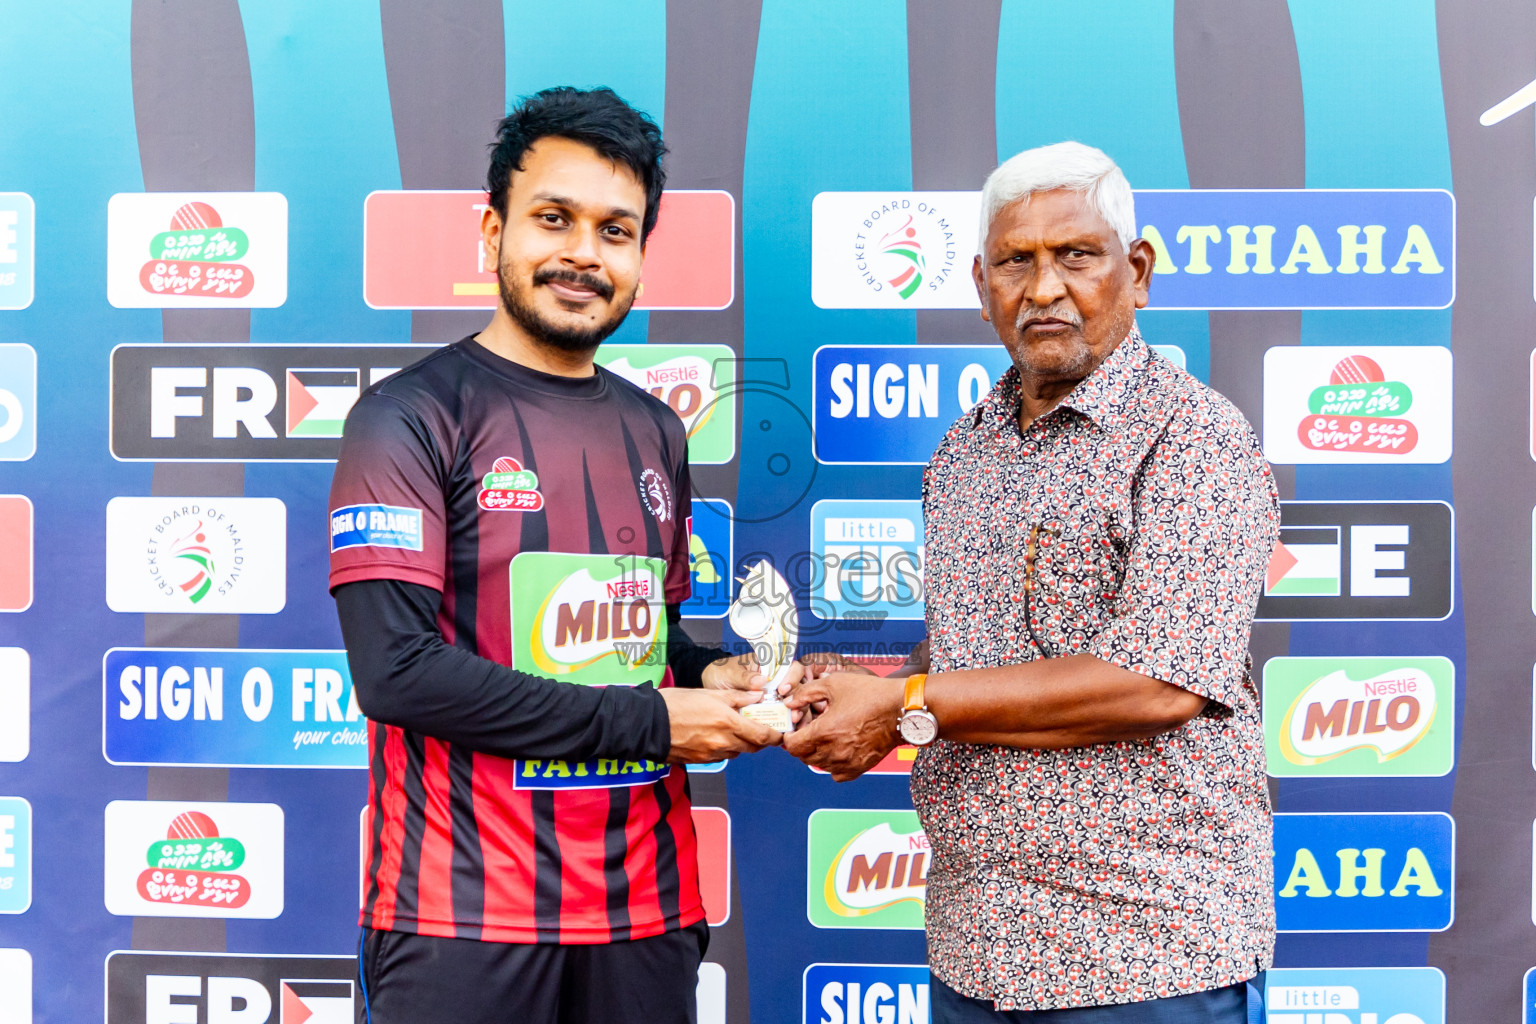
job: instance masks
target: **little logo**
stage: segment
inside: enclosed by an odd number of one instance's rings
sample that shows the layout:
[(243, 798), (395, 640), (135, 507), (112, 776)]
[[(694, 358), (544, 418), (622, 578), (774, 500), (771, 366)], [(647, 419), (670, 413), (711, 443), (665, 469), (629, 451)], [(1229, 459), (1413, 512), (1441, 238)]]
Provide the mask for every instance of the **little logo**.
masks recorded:
[(534, 512), (544, 508), (544, 497), (538, 489), (539, 482), (537, 474), (524, 468), (520, 461), (511, 457), (502, 457), (495, 460), (492, 471), (482, 477), (482, 489), (478, 497), (478, 503), (481, 508), (488, 511)]
[(648, 468), (642, 472), (639, 484), (640, 495), (644, 504), (658, 522), (668, 522), (672, 516), (672, 501), (670, 487), (665, 478), (654, 469)]

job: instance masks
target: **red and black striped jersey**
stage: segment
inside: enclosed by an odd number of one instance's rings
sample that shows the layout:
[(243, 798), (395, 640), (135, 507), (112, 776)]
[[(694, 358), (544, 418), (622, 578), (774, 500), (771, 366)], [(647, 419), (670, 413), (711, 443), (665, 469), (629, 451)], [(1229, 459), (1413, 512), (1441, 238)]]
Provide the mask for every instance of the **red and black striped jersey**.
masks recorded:
[[(436, 625), (445, 643), (496, 663), (572, 686), (669, 685), (666, 605), (687, 599), (690, 494), (684, 425), (666, 405), (601, 367), (589, 378), (548, 375), (501, 359), (469, 337), (378, 383), (361, 397), (348, 417), (330, 500), (331, 588), (358, 581), (393, 580), (430, 587), (443, 595)], [(402, 726), (370, 723), (369, 844), (362, 923), (373, 928), (494, 941), (591, 943), (643, 937), (691, 924), (703, 917), (686, 771), (630, 753), (616, 756), (503, 756)], [(526, 753), (511, 736), (498, 738), (498, 751)]]

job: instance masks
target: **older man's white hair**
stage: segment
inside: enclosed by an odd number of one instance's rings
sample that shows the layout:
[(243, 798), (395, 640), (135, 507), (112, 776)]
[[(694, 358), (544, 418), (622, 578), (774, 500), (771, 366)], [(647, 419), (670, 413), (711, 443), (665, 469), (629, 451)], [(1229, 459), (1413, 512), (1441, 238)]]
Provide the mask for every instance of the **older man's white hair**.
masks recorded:
[(1085, 204), (1099, 214), (1117, 235), (1127, 252), (1137, 236), (1132, 191), (1126, 178), (1114, 161), (1099, 149), (1076, 142), (1068, 141), (1022, 151), (998, 166), (987, 178), (982, 191), (982, 211), (978, 249), (984, 253), (987, 235), (995, 218), (1008, 205), (1037, 193), (1060, 189), (1069, 189), (1082, 193)]

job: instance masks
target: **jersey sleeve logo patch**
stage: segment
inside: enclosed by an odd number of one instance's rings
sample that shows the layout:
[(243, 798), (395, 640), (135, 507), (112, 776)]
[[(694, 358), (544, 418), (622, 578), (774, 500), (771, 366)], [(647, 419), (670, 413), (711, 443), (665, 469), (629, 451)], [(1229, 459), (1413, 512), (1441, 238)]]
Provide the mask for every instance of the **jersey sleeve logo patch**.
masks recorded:
[(537, 473), (525, 469), (516, 458), (502, 457), (495, 460), (492, 471), (482, 477), (482, 489), (477, 498), (480, 508), (489, 511), (508, 511), (521, 512), (540, 511), (544, 506), (544, 498), (538, 487)]
[(360, 504), (341, 507), (331, 512), (331, 549), (332, 553), (349, 548), (362, 546), (385, 547), (422, 552), (422, 513), (420, 509), (379, 504)]
[(666, 522), (672, 517), (672, 504), (670, 486), (664, 477), (654, 469), (647, 468), (642, 472), (639, 482), (639, 489), (642, 502), (658, 522)]

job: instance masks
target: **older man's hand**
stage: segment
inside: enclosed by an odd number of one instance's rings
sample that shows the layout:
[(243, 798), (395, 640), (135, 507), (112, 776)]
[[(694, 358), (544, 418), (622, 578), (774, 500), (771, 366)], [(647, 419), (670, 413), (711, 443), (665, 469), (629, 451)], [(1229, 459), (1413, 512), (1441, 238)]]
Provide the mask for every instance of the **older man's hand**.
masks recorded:
[(836, 672), (802, 683), (785, 700), (791, 710), (824, 705), (826, 710), (783, 740), (785, 749), (808, 764), (826, 770), (838, 782), (853, 780), (874, 766), (899, 743), (897, 727), (905, 681), (844, 671)]

